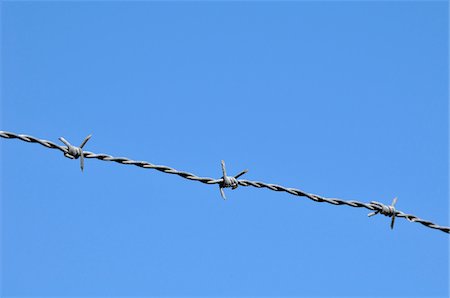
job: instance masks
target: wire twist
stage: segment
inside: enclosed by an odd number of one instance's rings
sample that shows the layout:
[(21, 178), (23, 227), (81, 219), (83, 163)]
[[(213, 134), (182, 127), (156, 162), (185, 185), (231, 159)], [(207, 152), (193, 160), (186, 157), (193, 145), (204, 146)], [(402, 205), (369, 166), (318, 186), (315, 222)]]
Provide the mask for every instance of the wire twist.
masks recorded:
[(75, 158), (83, 156), (85, 158), (93, 158), (105, 161), (112, 161), (120, 164), (131, 165), (143, 168), (156, 170), (164, 173), (176, 175), (189, 180), (196, 181), (206, 184), (218, 184), (223, 198), (225, 199), (225, 195), (222, 188), (229, 188), (236, 189), (238, 186), (262, 188), (266, 188), (273, 191), (284, 192), (297, 196), (306, 197), (315, 202), (325, 202), (334, 205), (344, 205), (357, 208), (365, 208), (374, 212), (368, 215), (372, 216), (379, 213), (392, 218), (391, 223), (391, 228), (393, 228), (395, 218), (404, 218), (411, 222), (417, 222), (429, 228), (438, 230), (450, 234), (450, 227), (446, 226), (441, 226), (413, 215), (405, 213), (394, 208), (396, 198), (390, 206), (374, 201), (367, 203), (351, 200), (346, 201), (338, 198), (328, 198), (313, 194), (307, 193), (301, 190), (263, 182), (239, 179), (237, 179), (248, 171), (246, 170), (233, 177), (227, 176), (224, 162), (222, 162), (222, 169), (223, 175), (220, 179), (216, 179), (208, 177), (201, 177), (191, 173), (177, 170), (167, 166), (161, 165), (157, 165), (144, 161), (137, 161), (124, 157), (116, 157), (106, 154), (98, 154), (87, 151), (82, 151), (82, 147), (89, 140), (90, 136), (87, 137), (80, 147), (74, 147), (67, 142), (66, 146), (60, 146), (50, 141), (40, 139), (27, 135), (13, 133), (4, 131), (0, 131), (0, 137), (7, 139), (17, 139), (31, 143), (37, 143), (47, 148), (60, 150), (66, 157)]

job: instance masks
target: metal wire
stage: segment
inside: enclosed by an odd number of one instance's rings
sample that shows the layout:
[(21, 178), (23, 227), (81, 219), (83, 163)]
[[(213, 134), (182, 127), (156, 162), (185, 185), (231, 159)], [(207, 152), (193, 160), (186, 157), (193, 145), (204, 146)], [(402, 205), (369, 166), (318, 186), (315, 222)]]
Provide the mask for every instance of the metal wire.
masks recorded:
[(87, 137), (80, 147), (75, 147), (66, 141), (69, 146), (61, 146), (49, 141), (36, 138), (32, 136), (8, 132), (4, 131), (0, 131), (0, 137), (7, 139), (17, 139), (31, 143), (37, 143), (47, 148), (57, 149), (64, 153), (64, 156), (75, 159), (82, 155), (85, 158), (93, 158), (105, 161), (112, 161), (120, 164), (137, 166), (142, 168), (153, 169), (164, 173), (176, 175), (186, 179), (200, 182), (206, 184), (218, 184), (220, 188), (222, 196), (225, 199), (222, 188), (230, 187), (234, 190), (238, 185), (247, 187), (250, 186), (258, 188), (266, 188), (273, 191), (286, 192), (292, 195), (308, 198), (316, 202), (325, 202), (334, 205), (344, 205), (359, 208), (364, 208), (373, 211), (369, 216), (376, 214), (382, 214), (389, 217), (393, 217), (391, 227), (392, 229), (395, 217), (404, 218), (411, 222), (417, 222), (429, 228), (436, 229), (450, 234), (450, 227), (438, 225), (434, 223), (420, 218), (414, 215), (405, 213), (394, 208), (395, 202), (390, 206), (374, 201), (367, 203), (351, 200), (347, 201), (336, 198), (328, 198), (313, 194), (307, 193), (301, 190), (263, 182), (246, 180), (237, 178), (246, 173), (246, 170), (233, 177), (226, 175), (225, 165), (222, 161), (223, 176), (219, 179), (207, 177), (201, 177), (191, 173), (177, 170), (167, 166), (161, 165), (157, 165), (144, 161), (137, 161), (124, 157), (116, 157), (106, 154), (97, 154), (92, 152), (81, 150), (91, 136)]

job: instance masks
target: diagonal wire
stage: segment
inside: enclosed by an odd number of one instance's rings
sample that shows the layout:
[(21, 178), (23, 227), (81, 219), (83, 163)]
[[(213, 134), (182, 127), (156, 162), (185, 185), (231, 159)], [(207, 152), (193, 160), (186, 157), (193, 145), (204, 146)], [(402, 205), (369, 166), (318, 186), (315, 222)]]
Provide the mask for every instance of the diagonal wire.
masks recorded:
[[(278, 185), (262, 182), (241, 179), (237, 181), (238, 185), (247, 187), (250, 186), (258, 188), (266, 188), (270, 190), (281, 192), (285, 192), (296, 196), (305, 197), (316, 202), (325, 202), (334, 205), (344, 205), (357, 208), (365, 208), (372, 211), (376, 211), (372, 215), (376, 213), (380, 213), (390, 217), (394, 217), (404, 218), (411, 222), (417, 222), (429, 228), (436, 229), (450, 234), (450, 227), (438, 225), (434, 223), (420, 218), (414, 215), (405, 213), (394, 209), (393, 206), (386, 206), (377, 202), (366, 203), (352, 200), (344, 200), (336, 198), (327, 198), (315, 194), (311, 194), (295, 188), (290, 188)], [(153, 169), (164, 173), (176, 175), (186, 179), (200, 182), (206, 184), (218, 184), (222, 187), (231, 187), (228, 185), (223, 185), (224, 181), (223, 177), (218, 179), (207, 177), (201, 177), (191, 173), (177, 170), (173, 168), (163, 165), (157, 165), (144, 161), (138, 161), (123, 157), (116, 157), (102, 153), (98, 154), (87, 151), (82, 151), (83, 158), (92, 158), (107, 161), (115, 162), (121, 164), (138, 166), (142, 168)], [(49, 141), (36, 138), (32, 136), (21, 134), (17, 134), (0, 130), (0, 137), (7, 139), (17, 139), (31, 143), (37, 143), (47, 148), (55, 149), (59, 150), (70, 157), (68, 146), (61, 146)], [(242, 171), (238, 176), (242, 175)]]

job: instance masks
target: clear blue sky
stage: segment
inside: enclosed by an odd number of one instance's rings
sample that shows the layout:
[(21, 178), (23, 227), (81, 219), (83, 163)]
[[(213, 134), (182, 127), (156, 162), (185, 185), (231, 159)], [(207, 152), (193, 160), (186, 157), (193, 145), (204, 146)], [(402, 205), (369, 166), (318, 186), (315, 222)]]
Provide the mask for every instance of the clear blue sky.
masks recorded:
[[(6, 1), (1, 3), (2, 49), (1, 130), (23, 133), (57, 142), (60, 135), (78, 145), (88, 133), (94, 135), (84, 149), (171, 166), (203, 176), (221, 177), (220, 160), (225, 159), (230, 175), (249, 168), (245, 178), (299, 188), (312, 193), (349, 200), (390, 202), (398, 195), (397, 209), (448, 226), (448, 4), (444, 2), (131, 2), (24, 2)], [(389, 227), (390, 219), (381, 215), (367, 218), (368, 210), (319, 203), (282, 193), (247, 187), (226, 190), (228, 201), (222, 201), (218, 188), (150, 170), (89, 159), (82, 174), (78, 162), (63, 157), (60, 152), (20, 141), (1, 139), (1, 250), (2, 296), (12, 296), (318, 296), (449, 296), (449, 235), (399, 218), (393, 231)]]

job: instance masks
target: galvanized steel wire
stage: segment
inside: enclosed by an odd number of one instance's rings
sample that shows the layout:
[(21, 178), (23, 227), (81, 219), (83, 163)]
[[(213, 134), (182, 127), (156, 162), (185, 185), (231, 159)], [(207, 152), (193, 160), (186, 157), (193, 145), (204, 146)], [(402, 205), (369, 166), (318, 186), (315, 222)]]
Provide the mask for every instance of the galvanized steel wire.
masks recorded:
[(0, 130), (0, 137), (7, 139), (18, 139), (30, 143), (37, 143), (47, 148), (60, 150), (66, 157), (74, 159), (81, 157), (81, 167), (83, 170), (83, 157), (88, 159), (93, 158), (105, 161), (112, 161), (120, 164), (137, 166), (142, 168), (153, 169), (164, 173), (176, 175), (186, 179), (200, 182), (206, 184), (218, 184), (220, 188), (222, 197), (225, 199), (223, 188), (230, 187), (234, 189), (240, 186), (262, 188), (266, 188), (273, 191), (286, 192), (293, 195), (307, 198), (316, 202), (325, 202), (334, 205), (344, 205), (359, 208), (365, 208), (374, 212), (368, 215), (382, 214), (392, 218), (391, 229), (393, 226), (395, 217), (404, 218), (411, 222), (419, 223), (429, 228), (439, 230), (450, 234), (450, 227), (438, 225), (434, 223), (420, 218), (414, 215), (405, 213), (394, 208), (395, 201), (389, 206), (383, 204), (379, 202), (373, 201), (367, 203), (351, 200), (348, 201), (336, 198), (327, 198), (315, 194), (311, 194), (295, 188), (290, 188), (279, 185), (256, 181), (237, 179), (248, 171), (246, 170), (233, 177), (227, 175), (224, 162), (222, 161), (223, 176), (219, 179), (207, 177), (201, 177), (191, 173), (177, 170), (173, 168), (163, 165), (157, 165), (144, 161), (138, 161), (123, 157), (115, 157), (108, 154), (97, 154), (92, 152), (81, 150), (91, 136), (88, 136), (79, 147), (73, 146), (63, 138), (59, 138), (67, 146), (60, 146), (50, 141), (23, 134), (17, 134)]

